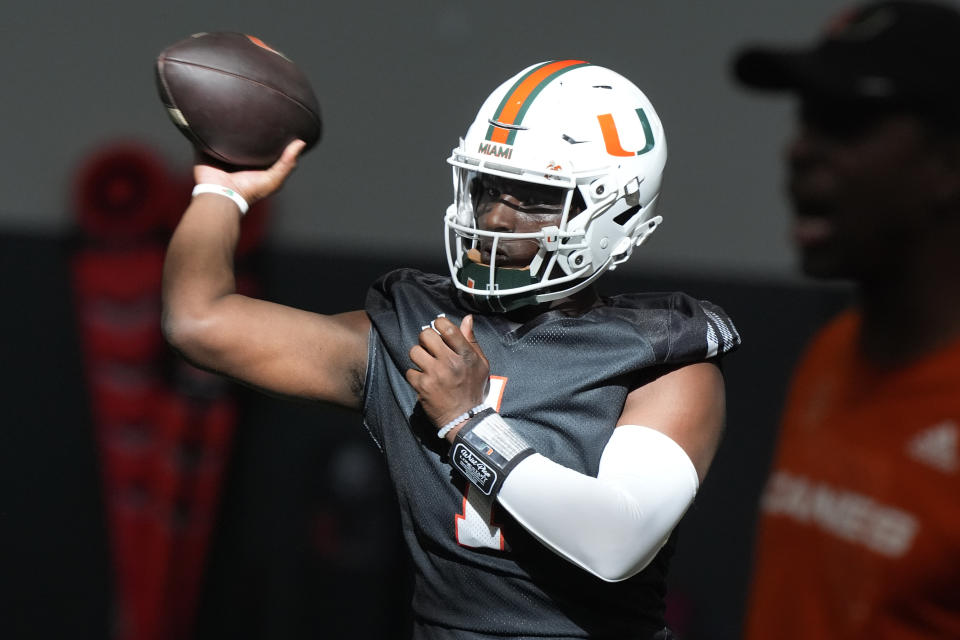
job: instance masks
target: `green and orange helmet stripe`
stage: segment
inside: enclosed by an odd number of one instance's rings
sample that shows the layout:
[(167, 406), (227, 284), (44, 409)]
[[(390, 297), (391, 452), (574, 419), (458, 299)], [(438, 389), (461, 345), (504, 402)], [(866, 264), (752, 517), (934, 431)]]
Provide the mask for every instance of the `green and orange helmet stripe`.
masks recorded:
[(517, 129), (520, 128), (524, 116), (537, 95), (549, 84), (559, 76), (571, 70), (589, 65), (590, 63), (578, 60), (561, 60), (542, 63), (532, 68), (518, 79), (514, 85), (508, 90), (496, 111), (487, 132), (486, 139), (492, 142), (503, 144), (513, 144)]

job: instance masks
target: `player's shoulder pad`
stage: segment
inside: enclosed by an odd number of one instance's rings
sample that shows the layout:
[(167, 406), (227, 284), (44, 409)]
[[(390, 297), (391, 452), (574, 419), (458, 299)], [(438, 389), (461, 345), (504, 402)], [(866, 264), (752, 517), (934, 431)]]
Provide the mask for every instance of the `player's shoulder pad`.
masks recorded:
[(697, 299), (683, 292), (622, 294), (609, 299), (610, 308), (624, 320), (634, 323), (639, 331), (659, 334), (667, 350), (665, 361), (680, 363), (715, 358), (735, 350), (741, 343), (741, 337), (731, 317), (718, 305), (710, 301)]

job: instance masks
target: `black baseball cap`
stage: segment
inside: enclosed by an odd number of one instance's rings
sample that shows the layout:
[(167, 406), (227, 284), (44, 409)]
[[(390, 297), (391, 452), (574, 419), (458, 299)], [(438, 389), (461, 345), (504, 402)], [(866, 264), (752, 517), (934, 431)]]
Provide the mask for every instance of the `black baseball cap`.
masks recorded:
[(736, 78), (746, 86), (769, 91), (781, 91), (843, 102), (912, 107), (960, 116), (960, 11), (946, 5), (927, 1), (896, 0), (876, 2), (852, 7), (832, 18), (817, 41), (811, 47), (787, 48), (775, 46), (752, 46), (741, 51), (734, 57), (733, 70)]

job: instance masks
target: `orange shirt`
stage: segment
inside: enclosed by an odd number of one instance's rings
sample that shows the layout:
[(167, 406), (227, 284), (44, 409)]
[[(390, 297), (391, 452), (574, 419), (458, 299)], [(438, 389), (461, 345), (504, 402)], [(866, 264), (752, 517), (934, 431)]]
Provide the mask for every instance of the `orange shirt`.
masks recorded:
[(749, 640), (912, 639), (960, 639), (960, 410), (960, 341), (901, 370), (886, 373), (870, 369), (854, 352), (861, 318), (848, 310), (819, 332), (794, 375), (771, 475), (762, 499), (750, 603), (746, 621), (746, 636)]

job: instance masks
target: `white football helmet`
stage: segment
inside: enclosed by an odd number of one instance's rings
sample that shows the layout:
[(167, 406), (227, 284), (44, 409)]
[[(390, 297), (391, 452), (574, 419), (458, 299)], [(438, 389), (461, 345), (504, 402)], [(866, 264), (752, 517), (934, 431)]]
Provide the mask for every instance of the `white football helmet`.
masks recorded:
[[(603, 273), (624, 262), (660, 223), (661, 217), (654, 215), (667, 153), (663, 127), (650, 101), (631, 81), (608, 69), (577, 60), (558, 60), (532, 65), (498, 87), (485, 101), (471, 126), (448, 160), (453, 167), (454, 199), (445, 216), (447, 258), (454, 284), (490, 309), (502, 311), (566, 297), (592, 283)], [(480, 173), (567, 189), (560, 223), (533, 233), (510, 233), (477, 229), (472, 186)], [(539, 243), (539, 250), (527, 268), (497, 268), (496, 242), (529, 238)], [(480, 238), (493, 245), (488, 264), (478, 262)], [(579, 191), (585, 210), (570, 216), (574, 190)]]

